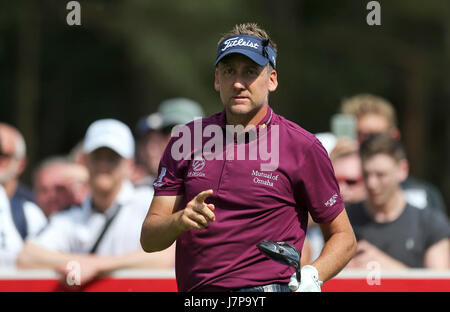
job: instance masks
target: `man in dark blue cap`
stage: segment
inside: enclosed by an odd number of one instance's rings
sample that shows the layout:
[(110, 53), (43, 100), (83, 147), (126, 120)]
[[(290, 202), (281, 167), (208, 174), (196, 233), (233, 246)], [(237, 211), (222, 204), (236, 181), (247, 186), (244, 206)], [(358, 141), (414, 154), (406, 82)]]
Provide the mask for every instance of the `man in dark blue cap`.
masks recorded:
[[(353, 255), (356, 245), (354, 234), (347, 217), (334, 173), (326, 151), (315, 136), (274, 112), (268, 102), (269, 94), (277, 89), (276, 46), (265, 32), (255, 24), (240, 24), (220, 39), (217, 54), (214, 86), (220, 95), (225, 110), (209, 117), (191, 122), (184, 126), (182, 133), (188, 133), (189, 148), (183, 149), (183, 159), (174, 156), (182, 138), (173, 135), (161, 159), (157, 179), (154, 184), (155, 195), (141, 231), (141, 245), (146, 252), (162, 250), (176, 242), (176, 273), (178, 289), (182, 291), (290, 291), (320, 291), (321, 281), (327, 281), (341, 270)], [(293, 268), (274, 262), (259, 251), (256, 245), (263, 240), (289, 242), (301, 250), (304, 242), (309, 212), (316, 223), (320, 224), (325, 240), (323, 252), (313, 263), (302, 268), (300, 282), (295, 281)], [(251, 152), (253, 147), (269, 144), (270, 137), (270, 151), (240, 158), (239, 149)], [(266, 166), (269, 153), (271, 166)], [(202, 147), (201, 156), (197, 147)], [(234, 131), (239, 127), (242, 131)]]
[(167, 99), (159, 104), (158, 111), (151, 114), (140, 119), (136, 125), (135, 132), (137, 140), (136, 159), (136, 167), (134, 171), (132, 180), (136, 186), (152, 186), (158, 172), (158, 166), (163, 152), (170, 139), (171, 130), (174, 126), (188, 123), (196, 118), (200, 118), (204, 116), (203, 110), (200, 104), (189, 98), (173, 98)]
[[(278, 85), (276, 67), (276, 45), (272, 42), (264, 31), (256, 27), (251, 31), (244, 31), (235, 29), (234, 33), (254, 33), (250, 35), (241, 34), (237, 35), (227, 34), (219, 40), (218, 55), (216, 60), (215, 87), (216, 91), (220, 92), (220, 96), (225, 108), (228, 117), (233, 116), (233, 124), (236, 125), (240, 124), (245, 125), (256, 124), (264, 117), (268, 110), (267, 102), (269, 93), (275, 91)], [(267, 74), (260, 75), (261, 71), (267, 65)], [(244, 28), (244, 25), (237, 25), (236, 28)], [(239, 71), (242, 70), (242, 76)], [(239, 79), (235, 80), (238, 75)]]

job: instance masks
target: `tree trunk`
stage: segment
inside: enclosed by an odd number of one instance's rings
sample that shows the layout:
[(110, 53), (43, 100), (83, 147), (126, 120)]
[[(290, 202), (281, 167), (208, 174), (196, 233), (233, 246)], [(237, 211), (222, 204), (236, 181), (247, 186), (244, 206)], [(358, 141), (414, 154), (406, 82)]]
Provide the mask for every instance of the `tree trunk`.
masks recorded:
[[(38, 135), (36, 123), (38, 122), (37, 116), (39, 97), (39, 74), (41, 31), (41, 16), (39, 1), (20, 0), (18, 4), (17, 42), (16, 85), (15, 93), (16, 97), (14, 114), (17, 128), (21, 131), (25, 139), (27, 147), (27, 151), (28, 163), (33, 163), (36, 153)], [(24, 176), (26, 181), (29, 176), (29, 169)]]

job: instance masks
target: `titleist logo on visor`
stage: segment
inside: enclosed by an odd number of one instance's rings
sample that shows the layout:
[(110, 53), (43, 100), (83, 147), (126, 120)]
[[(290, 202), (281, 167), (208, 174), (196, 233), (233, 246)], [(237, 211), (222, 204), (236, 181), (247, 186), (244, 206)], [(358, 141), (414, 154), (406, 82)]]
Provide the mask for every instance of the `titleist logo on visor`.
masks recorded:
[(229, 48), (236, 46), (242, 46), (258, 49), (259, 45), (257, 42), (254, 42), (249, 39), (250, 40), (246, 40), (242, 38), (237, 37), (233, 37), (228, 39), (223, 42), (224, 47), (221, 50), (222, 52), (228, 49)]
[(215, 67), (222, 59), (222, 58), (232, 53), (238, 53), (244, 55), (248, 57), (261, 66), (265, 66), (269, 61), (275, 69), (276, 65), (276, 53), (270, 43), (268, 38), (261, 38), (249, 35), (235, 35), (224, 39), (220, 44), (217, 51), (217, 57), (215, 63)]

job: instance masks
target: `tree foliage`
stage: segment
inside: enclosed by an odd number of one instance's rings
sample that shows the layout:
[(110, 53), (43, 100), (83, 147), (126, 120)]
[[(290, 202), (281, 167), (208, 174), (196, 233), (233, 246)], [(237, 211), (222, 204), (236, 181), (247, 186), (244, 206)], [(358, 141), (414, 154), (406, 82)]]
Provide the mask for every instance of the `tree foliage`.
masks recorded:
[(219, 98), (213, 88), (214, 64), (218, 38), (235, 24), (248, 21), (257, 22), (267, 30), (279, 47), (278, 70), (280, 86), (270, 101), (275, 110), (312, 132), (329, 131), (330, 116), (338, 111), (341, 100), (356, 93), (369, 92), (385, 96), (397, 107), (402, 132), (414, 173), (435, 183), (446, 194), (450, 193), (449, 136), (450, 66), (450, 4), (444, 0), (381, 1), (381, 26), (367, 26), (367, 1), (260, 0), (240, 1), (236, 0), (216, 1), (80, 0), (82, 26), (67, 26), (66, 21), (66, 2), (54, 0), (31, 1), (22, 0), (4, 2), (0, 11), (0, 119), (15, 124), (23, 131), (29, 145), (30, 167), (38, 160), (48, 155), (66, 153), (83, 137), (86, 127), (95, 119), (109, 117), (121, 119), (132, 127), (141, 116), (153, 112), (163, 99), (178, 96), (188, 97), (200, 102), (209, 114), (221, 109)]

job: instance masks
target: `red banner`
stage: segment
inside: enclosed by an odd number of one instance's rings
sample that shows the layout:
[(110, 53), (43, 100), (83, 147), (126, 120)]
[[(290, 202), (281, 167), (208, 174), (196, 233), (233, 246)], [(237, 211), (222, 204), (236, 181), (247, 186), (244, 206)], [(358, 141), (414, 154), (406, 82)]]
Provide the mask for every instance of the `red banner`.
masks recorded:
[[(367, 272), (361, 271), (345, 271), (323, 285), (322, 290), (326, 292), (450, 292), (450, 271), (411, 270), (409, 271), (380, 273), (375, 278)], [(124, 270), (96, 280), (77, 289), (81, 291), (94, 292), (177, 292), (177, 287), (173, 271), (158, 271)], [(40, 292), (67, 291), (68, 289), (55, 273), (48, 271), (25, 270), (12, 272), (0, 272), (0, 292)]]

